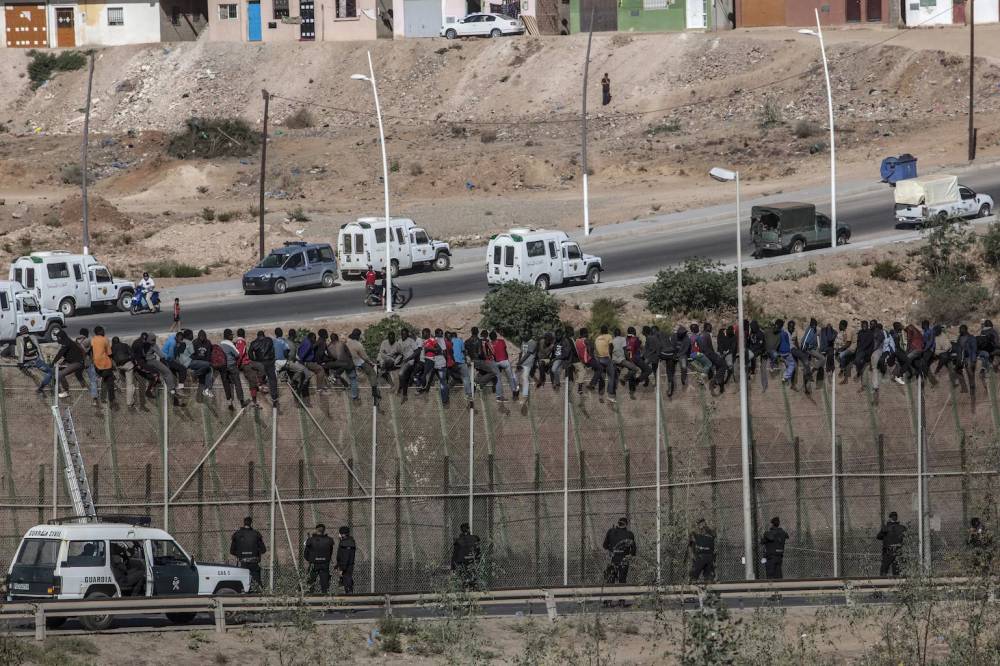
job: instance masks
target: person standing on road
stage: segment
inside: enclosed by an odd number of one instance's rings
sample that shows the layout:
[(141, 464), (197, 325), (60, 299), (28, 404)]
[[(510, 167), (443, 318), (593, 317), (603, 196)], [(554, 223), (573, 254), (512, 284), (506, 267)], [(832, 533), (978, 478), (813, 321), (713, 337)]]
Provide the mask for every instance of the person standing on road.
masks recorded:
[(243, 526), (233, 533), (231, 540), (230, 554), (237, 559), (239, 566), (248, 569), (251, 575), (251, 591), (258, 591), (262, 589), (261, 571), (260, 564), (261, 558), (267, 551), (262, 535), (252, 525), (252, 517), (248, 516), (243, 520)]
[(897, 512), (890, 512), (887, 520), (875, 538), (882, 542), (882, 556), (880, 570), (880, 575), (884, 576), (890, 573), (894, 576), (900, 576), (901, 553), (905, 537), (906, 527), (899, 523)]
[(695, 530), (690, 533), (688, 546), (692, 557), (692, 564), (690, 572), (690, 580), (694, 583), (703, 578), (707, 583), (715, 580), (715, 533), (707, 524), (704, 518), (698, 518)]
[(609, 74), (605, 73), (601, 80), (602, 94), (602, 106), (606, 106), (610, 104), (611, 100), (611, 84)]
[(780, 527), (780, 517), (772, 517), (771, 526), (764, 534), (761, 540), (761, 544), (764, 548), (764, 560), (766, 576), (769, 579), (783, 579), (783, 567), (784, 546), (789, 537), (786, 531)]
[(637, 547), (634, 534), (628, 528), (629, 520), (625, 517), (621, 517), (618, 521), (616, 526), (609, 529), (606, 534), (602, 547), (609, 553), (611, 561), (605, 571), (605, 582), (609, 584), (617, 584), (622, 585), (626, 584), (630, 561), (637, 555)]
[(308, 565), (308, 589), (311, 594), (318, 577), (319, 580), (321, 594), (327, 594), (329, 590), (330, 576), (330, 565), (334, 550), (335, 544), (334, 540), (326, 534), (325, 524), (317, 524), (315, 533), (308, 538), (305, 543), (303, 556)]
[(464, 588), (468, 590), (476, 587), (478, 579), (478, 566), (481, 555), (480, 538), (472, 533), (469, 523), (461, 523), (460, 528), (460, 535), (454, 540), (451, 561), (451, 569), (460, 579)]
[(349, 595), (353, 593), (354, 588), (353, 573), (355, 563), (356, 549), (356, 544), (348, 526), (340, 526), (339, 531), (340, 541), (338, 545), (336, 560), (336, 569), (340, 571), (339, 585), (344, 588), (344, 593)]

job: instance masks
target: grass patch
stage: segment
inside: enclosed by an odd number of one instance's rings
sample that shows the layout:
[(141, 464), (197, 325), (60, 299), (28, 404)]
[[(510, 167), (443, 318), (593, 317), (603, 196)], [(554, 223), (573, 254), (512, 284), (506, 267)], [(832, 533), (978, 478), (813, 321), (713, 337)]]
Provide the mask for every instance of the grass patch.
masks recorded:
[(783, 115), (780, 107), (774, 99), (768, 98), (763, 104), (758, 114), (758, 123), (760, 128), (766, 130), (779, 125), (783, 124)]
[(83, 173), (81, 167), (77, 164), (71, 164), (63, 167), (60, 171), (60, 176), (62, 183), (70, 185), (82, 185)]
[(793, 129), (794, 136), (801, 139), (812, 137), (820, 133), (821, 129), (819, 125), (809, 120), (798, 120)]
[(26, 53), (31, 60), (27, 68), (32, 90), (36, 90), (53, 77), (56, 72), (63, 71), (72, 71), (82, 69), (86, 64), (87, 60), (85, 55), (77, 51), (67, 51), (55, 54), (31, 50)]
[(673, 134), (681, 131), (681, 125), (679, 119), (669, 119), (659, 124), (652, 126), (648, 131), (649, 134), (654, 136), (662, 134)]
[(164, 278), (190, 278), (202, 276), (205, 272), (202, 268), (172, 260), (162, 260), (164, 261), (151, 262), (143, 264), (143, 271), (148, 272), (155, 277)]
[(413, 163), (410, 167), (410, 176), (417, 177), (423, 174), (424, 172), (422, 165), (419, 163)]
[(214, 209), (208, 207), (204, 207), (200, 213), (200, 217), (207, 222), (210, 222), (214, 220), (216, 215)]
[(185, 129), (173, 134), (170, 139), (167, 150), (168, 154), (179, 159), (210, 159), (220, 157), (244, 157), (255, 153), (260, 145), (260, 135), (245, 120), (238, 118), (203, 118), (193, 117), (188, 119)]
[(495, 142), (497, 139), (497, 134), (495, 130), (483, 130), (480, 134), (480, 139), (482, 143), (486, 144)]
[(835, 283), (827, 282), (822, 282), (817, 287), (817, 292), (822, 296), (831, 298), (837, 296), (841, 291), (841, 287)]
[(289, 219), (296, 222), (306, 222), (311, 221), (309, 217), (303, 210), (300, 205), (293, 210), (288, 213)]
[(871, 271), (871, 276), (875, 278), (892, 281), (896, 281), (900, 282), (905, 281), (904, 270), (902, 266), (890, 259), (877, 261)]
[(306, 108), (300, 108), (285, 120), (284, 125), (290, 129), (304, 129), (313, 127), (315, 123), (313, 116)]

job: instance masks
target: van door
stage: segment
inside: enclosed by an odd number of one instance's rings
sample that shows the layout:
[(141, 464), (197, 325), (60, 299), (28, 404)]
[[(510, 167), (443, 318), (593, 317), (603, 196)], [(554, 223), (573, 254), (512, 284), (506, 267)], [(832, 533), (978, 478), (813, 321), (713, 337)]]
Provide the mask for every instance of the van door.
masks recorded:
[(58, 309), (58, 305), (63, 298), (74, 295), (75, 287), (69, 263), (65, 261), (47, 263), (44, 268), (45, 274), (39, 281), (44, 284), (45, 292), (43, 306), (54, 310)]
[(416, 261), (415, 257), (413, 256), (409, 233), (401, 226), (394, 226), (393, 233), (396, 240), (396, 246), (393, 251), (393, 256), (398, 258), (400, 269), (410, 269), (415, 265)]
[(98, 266), (89, 268), (89, 278), (91, 303), (115, 300), (116, 294), (113, 285), (113, 279), (108, 269), (102, 266)]
[(6, 340), (15, 338), (18, 326), (17, 325), (18, 320), (14, 305), (10, 300), (10, 296), (8, 291), (0, 291), (0, 339)]
[(419, 228), (415, 228), (410, 230), (411, 252), (414, 263), (418, 263), (429, 262), (433, 260), (433, 248), (425, 231)]
[(199, 584), (197, 570), (192, 562), (178, 545), (173, 540), (150, 540), (152, 560), (153, 584), (153, 594), (157, 596), (166, 595), (197, 595)]
[[(522, 277), (527, 282), (534, 283), (541, 274), (548, 274), (549, 261), (547, 249), (544, 240), (529, 240), (524, 243), (523, 250), (525, 254), (523, 262), (523, 270)], [(551, 276), (549, 278), (551, 284)]]
[(554, 240), (547, 241), (549, 273), (550, 277), (550, 285), (557, 285), (563, 283), (563, 276), (562, 265), (558, 243)]
[(290, 254), (284, 263), (281, 272), (286, 281), (287, 286), (292, 287), (296, 287), (304, 285), (307, 279), (306, 274), (307, 269), (303, 252), (299, 251)]
[(87, 279), (88, 275), (81, 262), (72, 262), (73, 282), (73, 296), (78, 308), (83, 308), (90, 307), (91, 303), (91, 295)]
[(306, 263), (306, 268), (304, 278), (305, 283), (309, 285), (315, 285), (320, 283), (323, 271), (323, 267), (321, 262), (319, 248), (308, 248), (305, 253)]
[(582, 253), (578, 245), (573, 242), (563, 242), (563, 275), (564, 281), (583, 277), (586, 272), (586, 268)]

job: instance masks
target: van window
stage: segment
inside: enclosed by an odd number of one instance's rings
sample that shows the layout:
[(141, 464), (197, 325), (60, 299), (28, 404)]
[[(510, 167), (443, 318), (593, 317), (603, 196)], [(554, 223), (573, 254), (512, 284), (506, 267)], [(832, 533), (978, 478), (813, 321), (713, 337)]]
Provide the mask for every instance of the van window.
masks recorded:
[(374, 230), (375, 242), (377, 244), (381, 244), (385, 243), (386, 234), (384, 228), (378, 228)]
[(398, 245), (404, 245), (404, 235), (401, 228), (396, 227), (395, 231)]
[(96, 283), (112, 283), (112, 277), (110, 273), (107, 269), (103, 268), (96, 268), (94, 274)]
[(106, 550), (104, 541), (71, 541), (68, 546), (66, 562), (66, 566), (71, 567), (98, 567), (106, 565)]
[(501, 264), (502, 252), (502, 247), (498, 245), (495, 245), (493, 255), (493, 263), (498, 266)]
[(23, 543), (16, 562), (18, 564), (30, 566), (55, 566), (60, 543), (58, 540), (42, 539), (27, 539)]
[(508, 267), (514, 267), (514, 247), (512, 246), (505, 247), (504, 260), (504, 265)]
[(414, 235), (415, 243), (419, 245), (423, 245), (428, 244), (429, 240), (425, 232), (421, 230), (415, 232)]
[(527, 251), (527, 255), (529, 258), (536, 257), (545, 257), (545, 246), (544, 241), (538, 241), (529, 241), (526, 243)]
[(70, 276), (68, 264), (64, 262), (57, 263), (52, 263), (47, 265), (48, 278), (52, 279), (58, 279), (69, 278)]
[(346, 254), (352, 254), (352, 236), (349, 234), (344, 234), (343, 239), (343, 252)]
[(79, 282), (83, 281), (83, 273), (79, 264), (73, 264), (73, 268), (75, 279)]
[(325, 262), (331, 262), (335, 261), (335, 259), (332, 248), (328, 246), (322, 246), (319, 250), (320, 261)]
[(8, 300), (8, 296), (6, 292), (0, 292), (0, 310), (7, 311), (10, 309), (10, 304)]
[(579, 248), (576, 244), (570, 244), (566, 246), (567, 254), (567, 258), (571, 260), (577, 260), (582, 259), (582, 254)]
[(162, 540), (152, 540), (153, 554), (153, 562), (155, 566), (187, 565), (190, 563), (186, 556), (180, 548), (174, 541)]
[(365, 250), (364, 234), (359, 233), (355, 235), (355, 247), (354, 249), (356, 254), (363, 254)]
[(303, 255), (301, 252), (297, 252), (288, 257), (283, 267), (287, 269), (293, 268), (301, 267), (304, 263)]
[(311, 248), (306, 250), (306, 256), (310, 264), (319, 263), (320, 259), (319, 250), (316, 248)]
[(20, 299), (21, 307), (22, 311), (26, 313), (33, 312), (40, 312), (40, 308), (37, 302), (33, 297), (29, 296), (25, 296)]
[(25, 268), (25, 279), (24, 286), (29, 289), (34, 288), (35, 284), (35, 272), (34, 268)]
[(551, 259), (558, 259), (558, 253), (556, 245), (554, 241), (549, 241), (548, 246), (549, 244), (549, 255)]
[(15, 268), (13, 272), (14, 274), (14, 281), (22, 284), (23, 286), (22, 277), (23, 277), (21, 268)]

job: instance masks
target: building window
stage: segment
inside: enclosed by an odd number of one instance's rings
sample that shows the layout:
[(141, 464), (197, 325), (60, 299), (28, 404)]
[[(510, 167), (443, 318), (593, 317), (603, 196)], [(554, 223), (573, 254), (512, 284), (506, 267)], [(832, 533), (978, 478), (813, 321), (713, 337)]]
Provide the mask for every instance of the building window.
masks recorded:
[(237, 4), (219, 4), (219, 14), (221, 20), (234, 19), (238, 18)]
[(357, 18), (357, 13), (356, 0), (336, 0), (336, 18), (342, 19), (345, 18)]
[(273, 12), (275, 20), (280, 20), (289, 17), (289, 7), (288, 0), (273, 0)]
[(643, 10), (652, 10), (667, 9), (671, 4), (670, 0), (643, 0)]
[(120, 7), (109, 7), (107, 10), (108, 26), (124, 26), (124, 10)]

